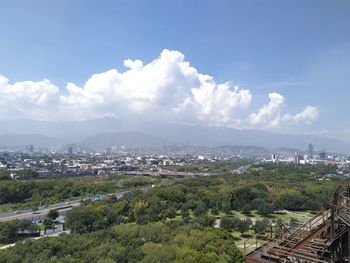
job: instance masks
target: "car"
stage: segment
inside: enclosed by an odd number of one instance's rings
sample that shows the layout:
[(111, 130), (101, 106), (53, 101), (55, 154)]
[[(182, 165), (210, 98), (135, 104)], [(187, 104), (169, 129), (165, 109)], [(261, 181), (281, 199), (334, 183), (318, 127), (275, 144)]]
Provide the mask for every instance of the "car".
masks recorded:
[(19, 210), (18, 210), (14, 212), (16, 213), (14, 214), (21, 214), (23, 212)]
[(65, 205), (70, 205), (72, 203), (70, 202), (65, 202)]

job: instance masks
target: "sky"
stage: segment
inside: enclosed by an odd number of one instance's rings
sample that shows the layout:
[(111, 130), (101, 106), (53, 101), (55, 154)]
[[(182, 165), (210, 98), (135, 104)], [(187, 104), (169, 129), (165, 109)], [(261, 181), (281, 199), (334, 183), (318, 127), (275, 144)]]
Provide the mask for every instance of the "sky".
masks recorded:
[(350, 1), (344, 0), (291, 1), (259, 0), (226, 1), (218, 0), (154, 0), (150, 1), (64, 0), (57, 1), (41, 0), (1, 0), (0, 5), (0, 118), (24, 118), (42, 120), (81, 120), (112, 116), (118, 118), (137, 118), (193, 124), (200, 124), (298, 134), (313, 134), (336, 138), (350, 142), (350, 123), (348, 119), (350, 90)]

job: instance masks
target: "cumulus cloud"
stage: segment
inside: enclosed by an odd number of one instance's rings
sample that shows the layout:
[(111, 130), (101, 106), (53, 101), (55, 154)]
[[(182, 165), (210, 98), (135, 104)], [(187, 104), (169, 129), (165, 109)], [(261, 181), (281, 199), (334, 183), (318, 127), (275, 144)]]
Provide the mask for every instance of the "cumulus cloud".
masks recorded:
[(0, 117), (25, 117), (50, 118), (50, 112), (56, 111), (59, 106), (59, 89), (48, 80), (38, 81), (40, 82), (27, 81), (10, 84), (8, 79), (0, 74)]
[(92, 75), (81, 88), (73, 83), (68, 83), (66, 87), (67, 92), (63, 92), (48, 80), (36, 82), (30, 81), (18, 82), (11, 84), (8, 79), (0, 75), (0, 117), (20, 117), (44, 120), (79, 120), (111, 116), (122, 118), (132, 117), (136, 118), (193, 123), (201, 123), (242, 128), (248, 128), (252, 127), (266, 129), (273, 127), (279, 127), (286, 123), (309, 123), (317, 119), (318, 113), (316, 107), (308, 106), (302, 111), (294, 115), (282, 113), (284, 102), (284, 97), (277, 93), (269, 93), (269, 103), (261, 107), (256, 113), (252, 113), (247, 117), (242, 117), (249, 109), (253, 98), (250, 90), (238, 87), (229, 82), (217, 84), (213, 77), (200, 73), (186, 61), (183, 53), (164, 49), (158, 58), (147, 64), (139, 60), (128, 59), (124, 61), (125, 71), (121, 72), (115, 69)]
[(258, 112), (250, 114), (248, 121), (252, 126), (269, 126), (274, 125), (275, 120), (279, 118), (281, 106), (283, 105), (285, 99), (284, 98), (281, 94), (275, 93), (270, 93), (268, 96), (270, 100), (269, 103), (260, 108)]
[(254, 127), (262, 129), (279, 129), (284, 128), (302, 123), (310, 124), (318, 119), (318, 111), (316, 107), (310, 106), (305, 107), (302, 111), (293, 115), (288, 113), (282, 114), (282, 109), (284, 105), (285, 98), (281, 94), (273, 92), (268, 95), (269, 99), (269, 103), (263, 106), (255, 113), (251, 113), (247, 121), (249, 127)]
[(298, 124), (299, 123), (305, 123), (310, 124), (315, 121), (317, 120), (319, 114), (317, 108), (312, 106), (307, 106), (300, 112), (294, 115), (286, 114), (283, 117), (283, 121), (290, 122)]

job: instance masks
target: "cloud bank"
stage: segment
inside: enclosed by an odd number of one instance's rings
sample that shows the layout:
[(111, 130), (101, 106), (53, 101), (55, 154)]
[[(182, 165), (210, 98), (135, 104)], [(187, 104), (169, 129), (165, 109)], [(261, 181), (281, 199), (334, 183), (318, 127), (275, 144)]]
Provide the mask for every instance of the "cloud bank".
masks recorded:
[(141, 60), (124, 60), (124, 66), (128, 69), (123, 72), (113, 69), (92, 75), (81, 88), (73, 83), (67, 83), (65, 93), (47, 79), (38, 82), (28, 81), (11, 83), (6, 77), (0, 75), (0, 118), (27, 118), (39, 120), (82, 120), (110, 116), (121, 118), (139, 118), (152, 120), (169, 121), (225, 126), (239, 128), (276, 129), (304, 123), (311, 123), (317, 120), (318, 116), (317, 107), (307, 106), (297, 114), (284, 113), (283, 108), (285, 99), (281, 94), (275, 93), (268, 94), (269, 102), (261, 107), (258, 111), (249, 113), (249, 109), (252, 103), (253, 96), (250, 90), (238, 87), (229, 82), (219, 84), (214, 81), (213, 77), (200, 73), (186, 61), (184, 55), (177, 51), (171, 51), (164, 49), (158, 58), (145, 65)]

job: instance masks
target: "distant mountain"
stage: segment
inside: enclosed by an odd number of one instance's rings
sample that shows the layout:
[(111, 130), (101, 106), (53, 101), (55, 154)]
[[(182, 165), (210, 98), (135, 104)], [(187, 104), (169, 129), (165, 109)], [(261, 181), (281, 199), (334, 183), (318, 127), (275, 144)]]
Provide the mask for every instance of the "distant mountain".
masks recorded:
[(72, 139), (79, 139), (99, 133), (108, 131), (109, 132), (117, 132), (122, 131), (123, 124), (119, 125), (120, 121), (114, 118), (101, 118), (97, 119), (82, 121), (41, 121), (26, 119), (0, 119), (0, 134), (8, 133), (23, 134), (41, 134), (52, 137), (69, 137)]
[(327, 152), (350, 153), (350, 144), (334, 139), (309, 135), (276, 134), (269, 132), (254, 130), (240, 130), (231, 128), (217, 127), (212, 127), (199, 125), (189, 126), (191, 125), (170, 124), (157, 126), (157, 125), (148, 126), (144, 127), (144, 132), (160, 137), (165, 136), (171, 138), (179, 144), (188, 144), (214, 147), (222, 145), (228, 145), (245, 146), (252, 145), (269, 149), (275, 149), (281, 147), (297, 149), (303, 151), (307, 149), (309, 143), (313, 143), (316, 151), (325, 148)]
[[(126, 120), (121, 120), (113, 118), (102, 118), (100, 119), (81, 121), (58, 121), (52, 122), (46, 121), (20, 120), (0, 120), (0, 134), (9, 134), (15, 133), (17, 137), (0, 138), (0, 145), (15, 144), (52, 145), (73, 143), (91, 148), (97, 150), (105, 150), (105, 148), (115, 146), (122, 146), (135, 148), (142, 147), (173, 145), (177, 146), (186, 145), (212, 147), (216, 147), (224, 145), (239, 146), (247, 146), (251, 145), (268, 149), (276, 149), (281, 147), (288, 148), (297, 149), (301, 151), (305, 151), (309, 143), (313, 143), (316, 151), (325, 148), (327, 152), (331, 152), (350, 153), (350, 144), (334, 139), (309, 135), (274, 134), (270, 132), (255, 130), (241, 130), (230, 128), (199, 125), (189, 125), (170, 123), (163, 123), (154, 121)], [(41, 139), (35, 138), (34, 133), (37, 137), (39, 133), (45, 136)], [(19, 134), (23, 134), (24, 138), (20, 138)]]
[(79, 145), (87, 147), (94, 149), (98, 151), (103, 151), (109, 147), (114, 147), (118, 149), (122, 149), (123, 148), (127, 149), (132, 148), (142, 148), (163, 146), (169, 144), (166, 140), (153, 136), (139, 132), (121, 132), (117, 133), (102, 133), (90, 136), (78, 142)]
[(58, 147), (56, 146), (61, 145), (66, 142), (67, 142), (67, 139), (63, 138), (58, 138), (46, 136), (39, 134), (3, 134), (1, 135), (0, 136), (0, 146), (19, 146), (34, 145), (38, 147), (45, 147), (43, 148), (52, 147)]
[(237, 146), (225, 145), (227, 146), (222, 146), (213, 148), (214, 152), (222, 154), (231, 155), (239, 155), (244, 157), (261, 156), (265, 156), (270, 155), (271, 151), (267, 149), (262, 147), (252, 146)]
[(135, 148), (129, 148), (125, 150), (129, 152), (137, 154), (142, 153), (152, 154), (156, 154), (163, 155), (161, 154), (178, 155), (182, 155), (186, 154), (195, 155), (213, 155), (218, 156), (222, 155), (229, 156), (239, 156), (243, 158), (255, 157), (259, 156), (268, 157), (273, 151), (260, 147), (250, 146), (224, 146), (214, 147), (200, 146), (186, 145), (182, 146), (174, 145), (167, 145), (166, 146)]

